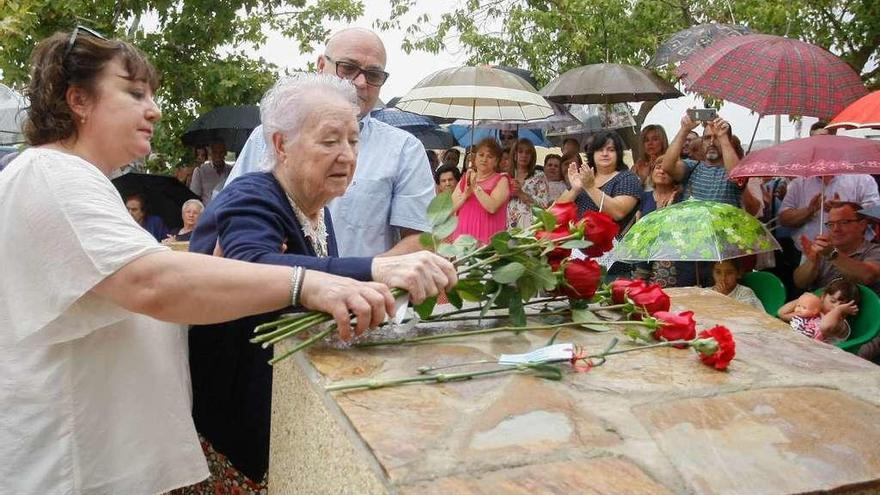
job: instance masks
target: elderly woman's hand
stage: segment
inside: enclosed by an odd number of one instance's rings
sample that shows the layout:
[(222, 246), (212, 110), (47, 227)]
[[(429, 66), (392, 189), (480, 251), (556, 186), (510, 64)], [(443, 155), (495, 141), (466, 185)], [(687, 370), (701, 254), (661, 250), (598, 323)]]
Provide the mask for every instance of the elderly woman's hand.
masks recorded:
[(376, 328), (386, 319), (386, 315), (394, 315), (394, 300), (387, 286), (373, 282), (363, 282), (318, 271), (308, 270), (304, 276), (300, 303), (307, 308), (328, 313), (335, 319), (341, 340), (348, 341), (352, 338), (349, 312), (358, 317), (354, 333), (359, 335), (369, 328)]
[(417, 304), (442, 291), (449, 291), (457, 282), (457, 275), (454, 266), (446, 259), (427, 251), (417, 252), (398, 256), (378, 257), (374, 258), (372, 268), (373, 281), (381, 282), (391, 287), (399, 287), (409, 292), (411, 300)]

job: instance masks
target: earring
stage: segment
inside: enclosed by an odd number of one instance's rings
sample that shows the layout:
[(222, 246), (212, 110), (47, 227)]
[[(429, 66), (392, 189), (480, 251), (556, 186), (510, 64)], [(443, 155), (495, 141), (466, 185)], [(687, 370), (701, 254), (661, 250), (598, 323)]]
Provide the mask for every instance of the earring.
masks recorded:
[(85, 118), (87, 117), (83, 116), (80, 118), (81, 124), (85, 124), (87, 119)]

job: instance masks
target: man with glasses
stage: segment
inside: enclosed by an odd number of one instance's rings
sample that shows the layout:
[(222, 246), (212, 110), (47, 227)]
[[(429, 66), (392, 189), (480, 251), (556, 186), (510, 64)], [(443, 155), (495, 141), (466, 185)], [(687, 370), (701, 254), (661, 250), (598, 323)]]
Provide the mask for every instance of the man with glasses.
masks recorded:
[(794, 285), (800, 289), (813, 290), (823, 287), (836, 278), (843, 278), (854, 283), (862, 284), (870, 287), (877, 293), (880, 288), (880, 245), (866, 240), (865, 233), (868, 227), (868, 221), (857, 213), (862, 207), (859, 203), (843, 202), (832, 207), (828, 213), (825, 233), (819, 234), (812, 243), (806, 236), (802, 238), (804, 261), (794, 272)]
[(877, 184), (871, 176), (866, 174), (849, 174), (845, 175), (820, 177), (797, 177), (789, 183), (780, 209), (779, 222), (782, 226), (794, 229), (792, 236), (798, 249), (802, 249), (801, 243), (796, 241), (803, 236), (813, 240), (819, 233), (822, 202), (823, 181), (826, 201), (825, 210), (840, 202), (852, 202), (867, 208), (877, 205), (880, 201)]
[[(351, 81), (357, 92), (361, 128), (356, 172), (344, 195), (331, 202), (329, 206), (337, 239), (340, 257), (351, 257), (404, 254), (422, 249), (418, 239), (420, 233), (432, 229), (426, 217), (427, 206), (435, 194), (434, 181), (423, 144), (410, 134), (372, 118), (369, 113), (376, 105), (381, 87), (390, 75), (385, 71), (386, 55), (383, 43), (374, 32), (361, 28), (347, 28), (335, 34), (328, 40), (324, 53), (317, 60), (318, 73), (330, 73)], [(260, 126), (252, 132), (226, 183), (243, 174), (259, 170), (264, 158), (266, 146)]]

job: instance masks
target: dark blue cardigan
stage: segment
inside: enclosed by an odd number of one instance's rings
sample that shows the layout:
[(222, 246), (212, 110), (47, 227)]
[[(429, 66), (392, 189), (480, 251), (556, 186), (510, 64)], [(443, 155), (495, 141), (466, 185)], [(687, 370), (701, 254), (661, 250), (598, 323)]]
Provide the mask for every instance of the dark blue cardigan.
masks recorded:
[[(253, 480), (260, 481), (268, 468), (272, 385), (272, 369), (267, 363), (273, 351), (249, 342), (255, 326), (277, 318), (283, 311), (278, 311), (220, 324), (191, 327), (189, 337), (191, 374), (193, 389), (193, 415), (197, 430), (239, 470)], [(252, 173), (237, 178), (211, 202), (201, 216), (190, 242), (190, 251), (211, 255), (218, 238), (224, 257), (266, 264), (299, 266), (362, 280), (370, 280), (372, 258), (336, 258), (337, 250), (329, 212), (325, 209), (329, 258), (317, 258), (311, 245), (306, 239), (281, 186), (271, 173)], [(283, 244), (287, 246), (286, 253), (280, 252)]]

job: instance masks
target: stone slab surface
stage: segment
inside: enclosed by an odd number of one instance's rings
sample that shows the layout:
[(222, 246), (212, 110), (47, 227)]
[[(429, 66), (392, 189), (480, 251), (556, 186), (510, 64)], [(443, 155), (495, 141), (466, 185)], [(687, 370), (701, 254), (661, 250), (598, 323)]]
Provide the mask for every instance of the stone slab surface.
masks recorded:
[[(391, 493), (765, 493), (798, 493), (833, 490), (870, 493), (880, 473), (880, 368), (838, 349), (797, 335), (785, 323), (711, 291), (702, 289), (670, 289), (674, 310), (693, 309), (700, 329), (724, 323), (735, 334), (738, 356), (726, 373), (703, 366), (692, 351), (665, 348), (611, 356), (606, 364), (583, 374), (568, 370), (559, 383), (524, 375), (507, 375), (462, 382), (327, 394), (320, 388), (333, 381), (410, 376), (419, 368), (493, 358), (502, 353), (520, 353), (545, 345), (552, 331), (477, 336), (431, 345), (343, 350), (320, 348), (278, 366), (275, 372), (270, 490), (294, 476), (309, 477), (312, 471), (336, 472), (341, 479), (352, 475), (359, 486)], [(620, 331), (590, 332), (566, 329), (556, 342), (574, 341), (598, 352)], [(321, 432), (310, 426), (308, 438), (299, 433), (291, 409), (319, 416), (329, 439), (322, 445)], [(332, 456), (340, 441), (349, 444), (344, 456)], [(309, 408), (296, 404), (308, 398)]]

